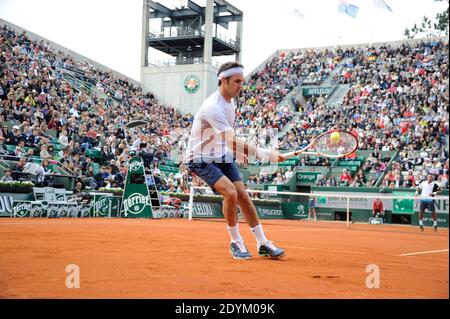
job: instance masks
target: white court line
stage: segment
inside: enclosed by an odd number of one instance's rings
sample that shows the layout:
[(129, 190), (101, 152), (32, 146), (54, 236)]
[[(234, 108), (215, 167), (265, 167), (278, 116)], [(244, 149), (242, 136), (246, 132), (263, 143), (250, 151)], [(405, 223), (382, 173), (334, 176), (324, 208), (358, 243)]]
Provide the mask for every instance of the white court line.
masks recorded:
[(400, 254), (399, 256), (409, 256), (423, 254), (433, 253), (440, 252), (447, 252), (450, 250), (448, 249), (444, 249), (440, 250), (426, 251), (421, 252), (417, 252), (404, 254)]

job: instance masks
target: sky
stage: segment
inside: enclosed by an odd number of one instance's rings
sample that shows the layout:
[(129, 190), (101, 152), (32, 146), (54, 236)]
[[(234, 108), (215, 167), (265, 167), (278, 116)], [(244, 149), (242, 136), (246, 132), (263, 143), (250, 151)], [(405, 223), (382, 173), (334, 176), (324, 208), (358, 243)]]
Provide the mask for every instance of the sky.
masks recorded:
[[(419, 23), (424, 15), (434, 18), (437, 13), (443, 11), (448, 5), (446, 1), (425, 0), (385, 0), (393, 12), (373, 7), (373, 0), (346, 0), (346, 2), (355, 5), (360, 9), (354, 19), (338, 11), (338, 0), (229, 0), (228, 2), (244, 12), (242, 60), (246, 75), (256, 68), (275, 51), (281, 49), (316, 47), (401, 40), (405, 39), (403, 32), (415, 23)], [(142, 0), (16, 0), (0, 0), (0, 18), (6, 20), (124, 74), (136, 80), (140, 79), (142, 17)], [(170, 9), (187, 1), (181, 0), (158, 0)], [(149, 60), (165, 58), (154, 53)], [(193, 0), (199, 4), (204, 6), (207, 0)], [(228, 60), (234, 60), (231, 55)]]

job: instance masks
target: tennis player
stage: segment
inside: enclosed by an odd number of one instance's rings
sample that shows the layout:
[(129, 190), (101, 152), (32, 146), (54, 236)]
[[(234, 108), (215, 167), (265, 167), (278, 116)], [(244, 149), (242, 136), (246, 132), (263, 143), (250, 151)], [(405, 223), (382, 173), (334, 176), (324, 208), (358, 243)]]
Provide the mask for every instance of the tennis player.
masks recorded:
[(236, 105), (234, 98), (239, 95), (244, 81), (243, 66), (236, 62), (227, 62), (220, 67), (218, 73), (218, 90), (208, 97), (195, 115), (186, 151), (185, 160), (189, 169), (223, 196), (223, 213), (231, 240), (230, 251), (233, 259), (247, 259), (252, 258), (240, 234), (237, 213), (238, 205), (256, 240), (258, 255), (275, 259), (282, 258), (285, 254), (284, 250), (276, 246), (266, 238), (255, 208), (247, 192), (240, 176), (236, 162), (236, 158), (243, 159), (244, 162), (248, 162), (248, 156), (252, 155), (273, 162), (281, 162), (286, 158), (276, 150), (269, 150), (255, 147), (236, 137), (233, 128), (235, 120)]
[[(420, 199), (419, 220), (419, 226), (421, 231), (424, 231), (423, 220), (424, 214), (426, 209), (432, 212), (433, 226), (434, 231), (437, 231), (437, 218), (435, 209), (434, 200), (427, 198), (429, 199)], [(431, 173), (427, 176), (427, 180), (421, 182), (416, 191), (416, 197), (421, 189), (421, 197), (433, 197), (438, 193), (439, 189), (438, 185), (434, 182), (434, 177)]]

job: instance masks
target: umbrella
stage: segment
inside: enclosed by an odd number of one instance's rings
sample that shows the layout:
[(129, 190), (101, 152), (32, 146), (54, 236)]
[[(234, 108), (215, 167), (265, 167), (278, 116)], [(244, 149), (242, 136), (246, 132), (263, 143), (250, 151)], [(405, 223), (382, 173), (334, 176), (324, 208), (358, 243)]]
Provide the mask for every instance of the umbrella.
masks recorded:
[(130, 129), (131, 128), (139, 127), (139, 126), (151, 124), (149, 122), (142, 120), (134, 120), (136, 121), (132, 121), (126, 124), (125, 123), (125, 127)]

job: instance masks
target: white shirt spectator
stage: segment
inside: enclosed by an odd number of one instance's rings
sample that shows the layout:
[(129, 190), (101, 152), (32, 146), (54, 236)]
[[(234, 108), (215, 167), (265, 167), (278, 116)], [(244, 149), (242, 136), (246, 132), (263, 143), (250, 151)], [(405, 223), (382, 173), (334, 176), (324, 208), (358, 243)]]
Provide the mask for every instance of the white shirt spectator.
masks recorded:
[(69, 110), (69, 114), (76, 117), (77, 119), (79, 116), (78, 110), (74, 107), (73, 107)]
[(285, 174), (286, 181), (289, 181), (292, 177), (294, 174), (295, 173), (291, 170), (288, 170)]
[(67, 146), (69, 143), (67, 135), (60, 134), (59, 138), (58, 139), (59, 142), (63, 148)]

